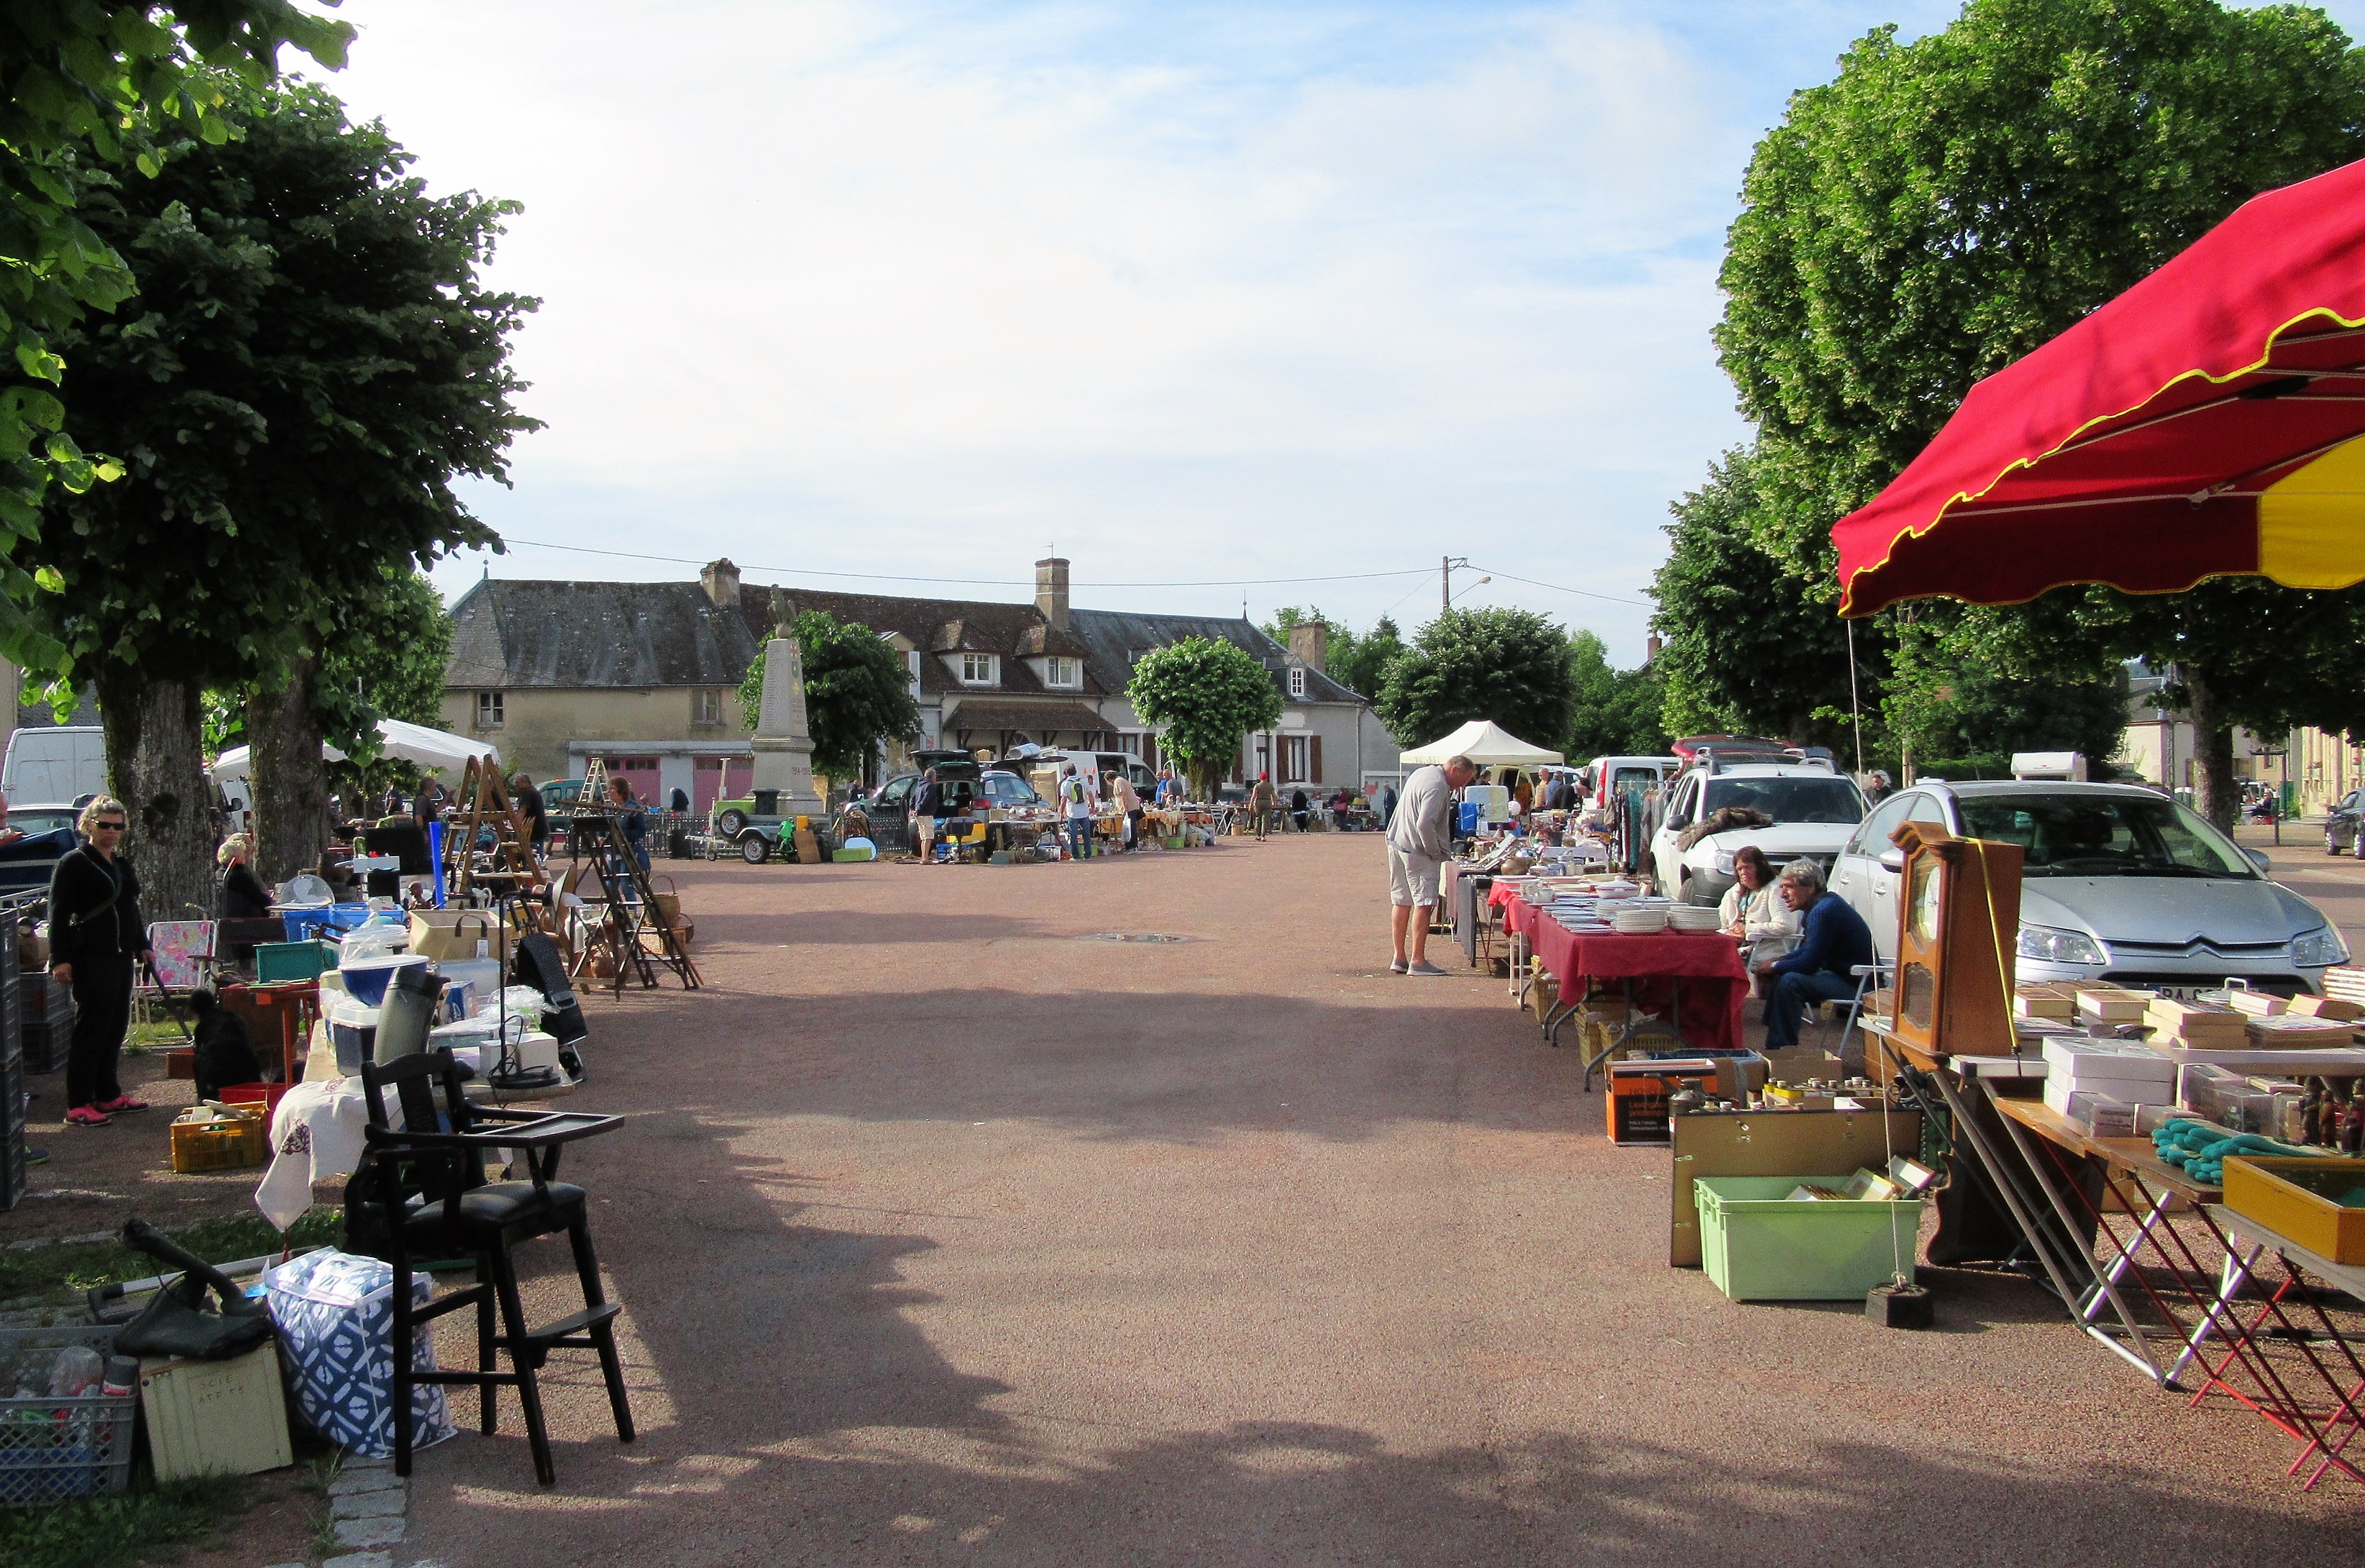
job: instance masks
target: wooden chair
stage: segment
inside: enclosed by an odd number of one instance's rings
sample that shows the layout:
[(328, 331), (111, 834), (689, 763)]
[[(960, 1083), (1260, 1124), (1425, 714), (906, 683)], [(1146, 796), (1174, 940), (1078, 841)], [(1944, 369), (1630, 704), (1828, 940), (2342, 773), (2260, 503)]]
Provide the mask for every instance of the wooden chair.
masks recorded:
[[(471, 1106), (464, 1095), (462, 1076), (447, 1048), (361, 1067), (370, 1120), (364, 1159), (347, 1190), (347, 1249), (383, 1258), (393, 1266), (395, 1469), (398, 1475), (410, 1473), (413, 1387), (421, 1383), (477, 1386), (482, 1431), (496, 1432), (499, 1386), (517, 1387), (540, 1483), (553, 1485), (555, 1473), (536, 1377), (553, 1348), (588, 1349), (599, 1355), (620, 1441), (633, 1442), (634, 1431), (612, 1331), (619, 1306), (605, 1302), (589, 1234), (584, 1189), (554, 1181), (562, 1145), (620, 1126), (619, 1117)], [(532, 1238), (563, 1233), (569, 1238), (585, 1303), (583, 1309), (540, 1328), (527, 1327), (511, 1253)], [(413, 1372), (414, 1338), (422, 1325), (472, 1305), (477, 1317), (477, 1365), (475, 1371)], [(412, 1299), (418, 1260), (472, 1257), (476, 1282), (417, 1307)], [(528, 1166), (531, 1181), (488, 1182), (484, 1156), (493, 1149), (517, 1150)], [(387, 1091), (394, 1091), (400, 1123), (388, 1115)], [(496, 1350), (507, 1353), (510, 1370), (496, 1370)]]

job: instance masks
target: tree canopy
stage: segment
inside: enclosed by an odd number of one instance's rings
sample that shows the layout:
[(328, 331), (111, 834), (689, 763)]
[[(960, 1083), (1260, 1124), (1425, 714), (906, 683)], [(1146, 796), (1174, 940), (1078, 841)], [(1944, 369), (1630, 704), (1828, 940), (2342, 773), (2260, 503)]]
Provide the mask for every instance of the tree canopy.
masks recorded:
[(1662, 717), (1664, 701), (1662, 678), (1650, 666), (1620, 671), (1611, 666), (1601, 637), (1587, 629), (1570, 632), (1568, 644), (1573, 687), (1573, 720), (1565, 738), (1552, 743), (1575, 763), (1601, 755), (1661, 755), (1670, 742)]
[(1189, 637), (1144, 655), (1135, 666), (1126, 696), (1138, 715), (1148, 723), (1161, 726), (1160, 748), (1187, 765), (1202, 792), (1209, 795), (1239, 753), (1247, 734), (1275, 723), (1283, 708), (1271, 673), (1255, 658), (1232, 643), (1216, 638)]
[[(203, 686), (269, 692), (310, 681), (310, 666), (360, 597), (385, 596), (387, 573), (498, 538), (467, 511), (454, 487), (461, 476), (503, 477), (508, 442), (534, 424), (515, 411), (507, 342), (534, 302), (483, 287), (477, 276), (513, 205), (428, 193), (382, 125), (353, 126), (322, 89), (240, 90), (225, 111), (241, 133), (221, 143), (175, 142), (153, 179), (86, 175), (81, 208), (95, 232), (135, 263), (141, 290), (113, 317), (84, 321), (62, 338), (77, 368), (66, 394), (74, 428), (124, 461), (124, 477), (77, 494), (51, 492), (41, 532), (23, 552), (54, 592), (38, 606), (60, 652), (46, 672), (64, 684), (95, 683), (118, 786), (141, 821), (176, 902), (208, 875), (196, 695)], [(314, 727), (311, 737), (256, 735), (258, 797), (273, 789), (264, 754), (317, 769), (318, 727), (308, 695), (274, 708), (281, 722)]]
[(68, 364), (58, 338), (91, 309), (111, 310), (135, 292), (133, 274), (119, 252), (76, 213), (80, 168), (132, 164), (143, 176), (156, 173), (163, 154), (155, 138), (170, 127), (216, 144), (234, 132), (220, 110), (235, 83), (261, 84), (275, 74), (280, 48), (292, 43), (331, 70), (342, 65), (353, 30), (281, 0), (182, 0), (171, 6), (98, 0), (10, 0), (0, 7), (0, 62), (6, 62), (6, 92), (0, 98), (0, 199), (10, 220), (0, 237), (0, 335), (7, 349), (0, 373), (0, 652), (23, 664), (45, 664), (50, 652), (22, 610), (36, 590), (33, 578), (9, 556), (17, 541), (37, 531), (41, 500), (52, 481), (76, 492), (116, 474), (115, 466), (86, 458), (59, 392)]
[[(873, 747), (884, 741), (914, 739), (921, 732), (919, 714), (902, 658), (871, 629), (860, 622), (840, 622), (824, 611), (810, 608), (798, 613), (790, 630), (799, 645), (814, 768), (834, 780), (860, 779)], [(751, 731), (757, 725), (768, 650), (760, 648), (737, 693), (744, 717)]]
[[(2249, 196), (2365, 155), (2365, 61), (2322, 12), (2291, 6), (2234, 11), (2211, 0), (1972, 0), (1950, 27), (1909, 43), (1883, 27), (1852, 46), (1833, 82), (1800, 92), (1752, 156), (1721, 277), (1728, 303), (1715, 342), (1757, 439), (1677, 509), (1675, 558), (1661, 577), (1662, 624), (1671, 633), (1670, 714), (1720, 710), (1759, 728), (1835, 709), (1832, 634), (1777, 614), (1760, 619), (1744, 598), (1754, 575), (1767, 592), (1827, 611), (1836, 597), (1830, 525), (1878, 491), (1933, 436), (1974, 382), (2034, 348), (2156, 268)], [(1991, 655), (2019, 639), (2012, 664), (2096, 671), (2122, 655), (2177, 658), (2222, 705), (2213, 731), (2226, 756), (2223, 713), (2290, 708), (2274, 669), (2216, 674), (2240, 654), (2211, 640), (2223, 616), (2112, 607), (2107, 590), (2068, 590), (2082, 610), (2002, 610), (1968, 621)], [(1890, 620), (1858, 627), (1858, 657), (1885, 674)], [(1698, 623), (1698, 606), (1720, 601), (1758, 622), (1754, 628)], [(1770, 668), (1749, 656), (1750, 645), (1784, 657)], [(2260, 587), (2252, 609), (2293, 591)], [(2289, 615), (2318, 618), (2292, 596)]]
[(1491, 607), (1448, 610), (1422, 628), (1410, 646), (1390, 664), (1373, 706), (1393, 734), (1408, 747), (1427, 745), (1471, 720), (1490, 720), (1516, 736), (1550, 746), (1569, 733), (1576, 696), (1568, 641), (1559, 625), (1530, 610)]

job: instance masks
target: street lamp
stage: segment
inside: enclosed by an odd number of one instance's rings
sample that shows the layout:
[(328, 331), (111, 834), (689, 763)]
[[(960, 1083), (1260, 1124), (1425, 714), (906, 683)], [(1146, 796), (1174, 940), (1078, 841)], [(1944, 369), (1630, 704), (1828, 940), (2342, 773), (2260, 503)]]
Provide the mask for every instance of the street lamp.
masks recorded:
[[(1471, 569), (1467, 557), (1443, 556), (1441, 560), (1441, 609), (1450, 610), (1454, 592), (1451, 575), (1456, 569)], [(1474, 588), (1492, 582), (1491, 576), (1485, 576), (1466, 586)]]

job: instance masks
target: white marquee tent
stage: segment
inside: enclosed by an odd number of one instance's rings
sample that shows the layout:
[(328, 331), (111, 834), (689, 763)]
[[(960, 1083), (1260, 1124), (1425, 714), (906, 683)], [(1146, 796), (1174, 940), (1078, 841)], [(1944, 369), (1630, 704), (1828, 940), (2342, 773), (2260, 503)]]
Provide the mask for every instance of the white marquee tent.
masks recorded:
[(1476, 765), (1530, 767), (1564, 763), (1564, 754), (1529, 744), (1507, 733), (1490, 721), (1473, 721), (1429, 745), (1404, 751), (1399, 760), (1406, 766), (1440, 764), (1456, 756), (1464, 756)]
[[(397, 720), (382, 719), (378, 725), (382, 755), (437, 771), (455, 771), (464, 768), (469, 756), (480, 756), (498, 766), (499, 754), (491, 745), (450, 733)], [(225, 750), (209, 769), (217, 780), (245, 778), (250, 773), (250, 748), (243, 745)], [(323, 756), (330, 761), (343, 761), (344, 753), (323, 743)]]

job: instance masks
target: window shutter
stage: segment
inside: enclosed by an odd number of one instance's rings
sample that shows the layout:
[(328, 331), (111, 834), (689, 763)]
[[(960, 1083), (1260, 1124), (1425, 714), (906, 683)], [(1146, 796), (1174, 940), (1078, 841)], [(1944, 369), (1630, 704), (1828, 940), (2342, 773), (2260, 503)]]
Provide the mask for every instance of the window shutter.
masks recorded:
[(1310, 736), (1307, 741), (1309, 759), (1309, 781), (1317, 784), (1323, 782), (1321, 739), (1318, 734)]
[(1160, 768), (1159, 752), (1155, 734), (1146, 734), (1142, 737), (1143, 758), (1144, 764), (1154, 772)]

